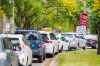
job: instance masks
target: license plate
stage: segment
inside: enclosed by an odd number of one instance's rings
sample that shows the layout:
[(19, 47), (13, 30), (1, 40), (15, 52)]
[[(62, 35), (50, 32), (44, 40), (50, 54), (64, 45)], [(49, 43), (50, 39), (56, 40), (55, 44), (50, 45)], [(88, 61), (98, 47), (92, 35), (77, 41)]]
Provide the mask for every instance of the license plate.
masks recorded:
[(33, 58), (32, 60), (39, 60), (37, 58)]
[(36, 50), (32, 51), (35, 52), (39, 52)]

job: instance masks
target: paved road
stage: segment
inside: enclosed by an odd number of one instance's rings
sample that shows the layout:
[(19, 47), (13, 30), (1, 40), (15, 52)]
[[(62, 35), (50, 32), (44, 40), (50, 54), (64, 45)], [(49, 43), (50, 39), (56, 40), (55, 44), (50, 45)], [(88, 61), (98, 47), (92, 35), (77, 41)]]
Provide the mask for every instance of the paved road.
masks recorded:
[(32, 66), (43, 66), (42, 63), (33, 63)]
[(42, 63), (38, 63), (37, 61), (33, 62), (32, 66), (50, 66), (50, 65), (53, 60), (53, 58), (48, 58)]

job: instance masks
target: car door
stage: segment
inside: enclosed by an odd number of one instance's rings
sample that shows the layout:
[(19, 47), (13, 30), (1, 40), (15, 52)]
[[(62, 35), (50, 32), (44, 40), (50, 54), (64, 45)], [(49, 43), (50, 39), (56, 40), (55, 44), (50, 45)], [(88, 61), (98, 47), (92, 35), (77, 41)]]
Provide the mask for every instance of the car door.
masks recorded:
[(24, 51), (26, 55), (27, 59), (27, 65), (31, 65), (32, 63), (32, 50), (28, 41), (24, 38), (22, 38), (22, 42), (25, 44)]

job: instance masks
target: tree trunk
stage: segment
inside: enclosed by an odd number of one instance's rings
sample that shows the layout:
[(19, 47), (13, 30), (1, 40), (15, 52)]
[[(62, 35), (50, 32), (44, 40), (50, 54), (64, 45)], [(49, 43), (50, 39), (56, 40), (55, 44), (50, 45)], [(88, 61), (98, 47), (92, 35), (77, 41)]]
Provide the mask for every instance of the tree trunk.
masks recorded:
[(98, 43), (97, 54), (100, 55), (100, 31), (98, 31)]

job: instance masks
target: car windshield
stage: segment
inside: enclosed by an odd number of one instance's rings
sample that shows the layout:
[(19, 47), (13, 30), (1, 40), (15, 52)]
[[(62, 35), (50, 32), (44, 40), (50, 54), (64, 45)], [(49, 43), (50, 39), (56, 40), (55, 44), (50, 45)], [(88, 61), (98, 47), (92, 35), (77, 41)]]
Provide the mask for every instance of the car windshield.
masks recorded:
[(50, 33), (50, 39), (52, 40), (56, 40), (56, 36), (52, 33)]

